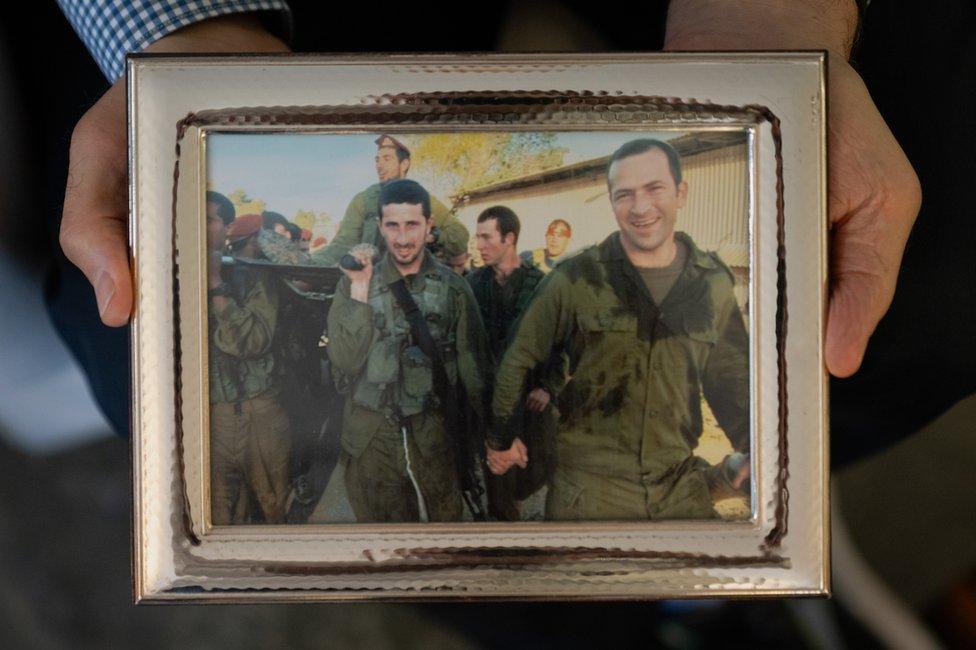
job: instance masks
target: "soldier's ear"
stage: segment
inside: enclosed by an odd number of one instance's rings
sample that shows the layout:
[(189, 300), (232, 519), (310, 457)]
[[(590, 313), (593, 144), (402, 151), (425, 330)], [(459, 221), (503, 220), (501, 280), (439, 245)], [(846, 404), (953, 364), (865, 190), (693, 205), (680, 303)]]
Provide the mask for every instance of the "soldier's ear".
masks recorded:
[(405, 176), (409, 170), (410, 166), (410, 158), (405, 158), (404, 160), (400, 161), (401, 175)]
[(683, 180), (678, 186), (677, 190), (678, 208), (683, 207), (685, 202), (687, 198), (688, 187), (687, 182)]

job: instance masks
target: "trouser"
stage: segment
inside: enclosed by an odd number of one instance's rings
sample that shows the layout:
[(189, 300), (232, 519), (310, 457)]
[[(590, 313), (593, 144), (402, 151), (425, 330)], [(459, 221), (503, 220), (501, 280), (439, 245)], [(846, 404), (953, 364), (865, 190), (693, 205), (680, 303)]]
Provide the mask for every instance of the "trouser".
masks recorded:
[(214, 525), (240, 524), (246, 522), (249, 496), (254, 496), (265, 524), (285, 523), (285, 504), (288, 491), (288, 472), (291, 441), (287, 416), (276, 397), (265, 394), (239, 403), (239, 407), (232, 403), (215, 403), (211, 405), (210, 459), (211, 473), (211, 518)]
[(546, 520), (613, 520), (710, 519), (718, 516), (713, 506), (705, 471), (707, 464), (693, 456), (670, 469), (664, 476), (651, 480), (619, 475), (599, 474), (568, 465), (557, 465), (546, 501)]
[[(460, 521), (463, 513), (462, 501), (453, 448), (446, 443), (422, 453), (415, 440), (415, 433), (389, 425), (380, 428), (363, 451), (356, 457), (344, 451), (340, 462), (345, 463), (345, 483), (348, 498), (359, 523), (386, 523), (428, 521)], [(443, 435), (443, 427), (436, 418), (412, 418), (421, 427), (439, 427)], [(425, 430), (425, 440), (431, 433)]]

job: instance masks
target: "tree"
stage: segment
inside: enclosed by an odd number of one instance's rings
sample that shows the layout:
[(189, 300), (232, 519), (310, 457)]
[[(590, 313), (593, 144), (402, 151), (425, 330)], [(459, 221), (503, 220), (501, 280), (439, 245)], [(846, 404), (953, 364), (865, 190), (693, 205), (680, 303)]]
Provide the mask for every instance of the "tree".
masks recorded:
[(314, 212), (301, 209), (299, 209), (292, 220), (296, 225), (305, 230), (312, 231), (315, 225), (316, 217)]
[(411, 138), (411, 175), (435, 194), (444, 197), (456, 196), (476, 188), (561, 166), (567, 149), (556, 146), (556, 133), (488, 133), (482, 132), (423, 135)]
[(259, 199), (251, 199), (243, 189), (238, 189), (227, 196), (235, 206), (235, 211), (237, 216), (248, 214), (260, 214), (265, 210), (266, 202)]

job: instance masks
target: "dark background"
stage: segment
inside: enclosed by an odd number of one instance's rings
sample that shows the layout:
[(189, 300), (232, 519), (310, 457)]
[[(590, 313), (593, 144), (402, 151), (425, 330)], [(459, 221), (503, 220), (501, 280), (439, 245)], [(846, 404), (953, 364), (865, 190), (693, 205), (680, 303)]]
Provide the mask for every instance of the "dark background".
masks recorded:
[[(976, 399), (964, 399), (976, 392), (976, 260), (976, 233), (968, 201), (973, 169), (974, 11), (969, 3), (872, 3), (856, 59), (873, 97), (919, 174), (924, 196), (922, 211), (908, 247), (895, 303), (872, 342), (864, 367), (854, 379), (832, 382), (832, 449), (836, 469), (835, 520), (850, 530), (834, 530), (836, 598), (832, 601), (709, 603), (338, 605), (133, 607), (131, 603), (129, 532), (130, 494), (127, 441), (108, 432), (128, 427), (128, 333), (100, 326), (89, 284), (61, 255), (56, 239), (72, 127), (108, 84), (53, 2), (35, 4), (29, 17), (0, 8), (0, 126), (5, 155), (0, 157), (0, 295), (6, 300), (0, 319), (0, 463), (0, 643), (5, 647), (208, 646), (331, 645), (338, 647), (522, 647), (630, 646), (675, 647), (782, 645), (820, 646), (882, 645), (881, 635), (920, 618), (947, 643), (976, 643), (975, 621), (961, 611), (976, 601), (976, 499), (971, 469), (976, 458)], [(397, 30), (385, 30), (375, 6), (347, 7), (341, 20), (336, 8), (296, 2), (296, 49), (339, 51), (426, 51), (603, 49), (650, 50), (662, 40), (663, 3), (650, 3), (625, 18), (581, 2), (481, 7), (438, 4), (394, 7)], [(60, 443), (40, 444), (59, 430), (47, 420), (68, 409), (58, 421), (78, 424)], [(905, 609), (886, 609), (857, 564)], [(101, 421), (71, 360), (78, 362), (109, 422)], [(11, 414), (37, 413), (35, 433)], [(953, 411), (922, 432), (902, 441), (962, 399)], [(48, 315), (65, 341), (70, 354), (51, 331)]]

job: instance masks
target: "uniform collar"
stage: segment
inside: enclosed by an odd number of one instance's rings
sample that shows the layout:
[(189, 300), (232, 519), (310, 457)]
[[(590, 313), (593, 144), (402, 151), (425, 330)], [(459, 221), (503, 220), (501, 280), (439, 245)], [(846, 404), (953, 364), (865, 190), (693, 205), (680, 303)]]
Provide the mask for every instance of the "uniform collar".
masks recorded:
[[(437, 269), (434, 261), (428, 250), (423, 252), (423, 261), (417, 274), (413, 276), (412, 281), (407, 283), (418, 289), (423, 288), (426, 278), (437, 277)], [(383, 286), (387, 286), (403, 278), (403, 277), (395, 263), (391, 260), (388, 252), (384, 254), (380, 264), (381, 277)]]
[[(677, 231), (675, 235), (675, 239), (684, 243), (688, 252), (688, 263), (704, 269), (714, 269), (718, 268), (716, 263), (712, 256), (698, 248), (690, 236), (683, 232)], [(598, 247), (601, 261), (629, 260), (620, 240), (620, 234), (619, 230), (607, 237)]]

